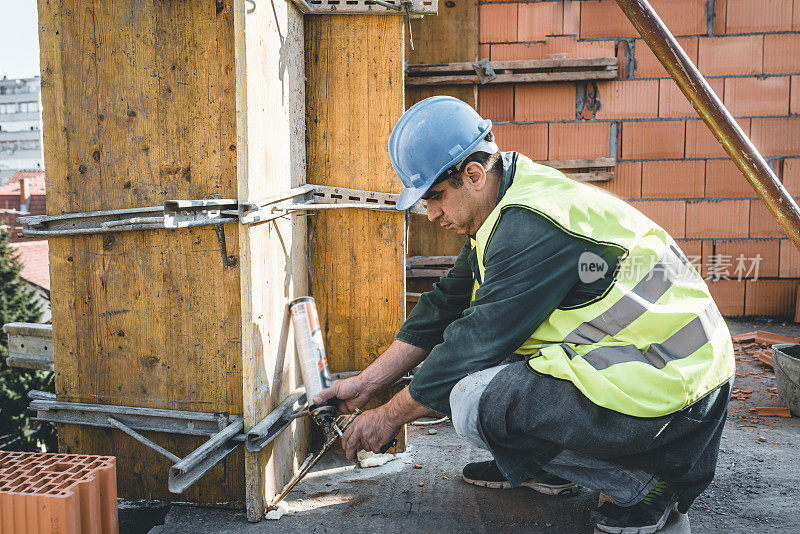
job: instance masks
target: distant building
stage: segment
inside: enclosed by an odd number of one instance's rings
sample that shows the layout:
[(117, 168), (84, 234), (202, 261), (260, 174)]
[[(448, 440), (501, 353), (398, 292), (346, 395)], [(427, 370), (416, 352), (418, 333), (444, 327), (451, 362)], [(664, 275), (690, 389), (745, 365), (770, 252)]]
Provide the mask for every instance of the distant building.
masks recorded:
[(41, 171), (16, 171), (6, 184), (0, 185), (0, 224), (8, 229), (10, 233), (10, 241), (15, 242), (28, 240), (17, 236), (21, 228), (16, 221), (17, 217), (25, 215), (46, 215), (45, 184), (45, 173)]
[(40, 305), (43, 315), (43, 321), (50, 320), (50, 294), (48, 241), (44, 239), (33, 240), (18, 237), (21, 227), (16, 221), (17, 217), (27, 215), (46, 215), (45, 176), (44, 171), (16, 171), (6, 184), (0, 185), (0, 230), (8, 232), (12, 247), (22, 265), (21, 277), (35, 295), (35, 299)]
[(17, 171), (22, 170), (43, 170), (42, 130), (40, 94), (41, 85), (39, 76), (31, 78), (13, 79), (3, 77), (0, 81), (0, 184)]

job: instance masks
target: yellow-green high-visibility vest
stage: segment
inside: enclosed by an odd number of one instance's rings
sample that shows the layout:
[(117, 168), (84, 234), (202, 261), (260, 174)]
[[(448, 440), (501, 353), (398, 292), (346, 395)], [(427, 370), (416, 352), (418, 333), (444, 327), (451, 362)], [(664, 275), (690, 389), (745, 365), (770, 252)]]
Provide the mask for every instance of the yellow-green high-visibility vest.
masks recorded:
[[(535, 371), (572, 382), (586, 397), (599, 406), (637, 417), (658, 417), (678, 411), (697, 400), (733, 376), (735, 366), (732, 343), (728, 329), (704, 281), (666, 231), (625, 202), (595, 187), (573, 181), (554, 169), (535, 163), (519, 154), (512, 185), (470, 242), (476, 249), (481, 281), (485, 278), (484, 255), (503, 211), (511, 207), (528, 209), (546, 218), (568, 234), (592, 243), (614, 247), (622, 252), (613, 281), (603, 295), (581, 306), (557, 308), (515, 352), (528, 358), (528, 365)], [(602, 271), (604, 262), (599, 256), (586, 252), (575, 267), (589, 277)]]

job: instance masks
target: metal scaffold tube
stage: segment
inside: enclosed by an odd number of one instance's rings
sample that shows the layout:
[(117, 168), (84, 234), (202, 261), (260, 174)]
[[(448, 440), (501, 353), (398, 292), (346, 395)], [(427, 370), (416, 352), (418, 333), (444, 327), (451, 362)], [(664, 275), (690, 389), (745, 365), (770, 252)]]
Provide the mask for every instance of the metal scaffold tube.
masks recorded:
[(615, 0), (618, 4), (706, 124), (730, 157), (751, 184), (796, 247), (800, 250), (800, 209), (767, 163), (695, 66), (649, 3), (645, 0)]

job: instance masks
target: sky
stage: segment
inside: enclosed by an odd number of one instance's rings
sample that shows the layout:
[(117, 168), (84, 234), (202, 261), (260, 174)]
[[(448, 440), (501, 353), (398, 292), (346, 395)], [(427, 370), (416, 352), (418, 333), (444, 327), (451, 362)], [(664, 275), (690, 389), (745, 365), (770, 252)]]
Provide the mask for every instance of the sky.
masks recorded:
[(39, 75), (39, 55), (37, 11), (36, 0), (0, 0), (0, 77), (5, 76), (11, 78), (30, 77)]

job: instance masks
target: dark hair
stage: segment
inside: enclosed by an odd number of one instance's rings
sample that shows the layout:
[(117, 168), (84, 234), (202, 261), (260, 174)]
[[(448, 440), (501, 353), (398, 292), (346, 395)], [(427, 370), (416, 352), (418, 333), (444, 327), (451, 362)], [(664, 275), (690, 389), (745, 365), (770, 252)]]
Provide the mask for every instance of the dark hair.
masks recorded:
[[(475, 152), (467, 157), (462, 163), (460, 171), (454, 166), (443, 172), (433, 185), (440, 183), (447, 179), (453, 188), (460, 188), (463, 184), (463, 171), (469, 163), (476, 162), (482, 165), (488, 174), (501, 176), (503, 171), (502, 159), (499, 153), (491, 154), (484, 152)], [(483, 140), (490, 142), (494, 142), (494, 134), (490, 131)]]

